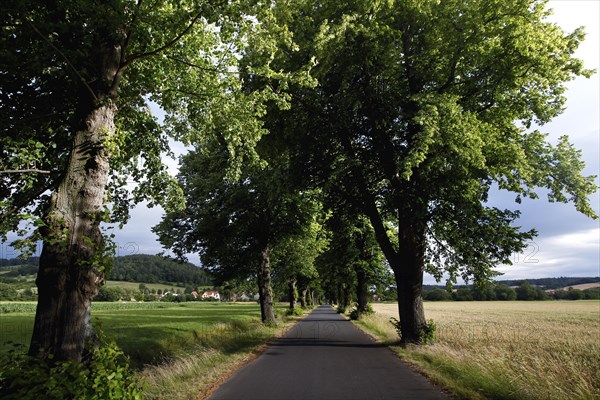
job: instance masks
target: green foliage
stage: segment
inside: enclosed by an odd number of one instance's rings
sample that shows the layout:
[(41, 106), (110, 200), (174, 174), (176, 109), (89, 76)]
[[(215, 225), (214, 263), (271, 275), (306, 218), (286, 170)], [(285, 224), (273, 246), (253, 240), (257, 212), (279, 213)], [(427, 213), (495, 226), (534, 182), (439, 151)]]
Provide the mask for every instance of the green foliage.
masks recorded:
[(98, 293), (93, 300), (96, 301), (108, 302), (125, 301), (129, 301), (134, 298), (138, 291), (129, 290), (119, 287), (111, 287), (103, 286), (99, 288)]
[[(556, 291), (552, 294), (553, 298), (560, 300), (579, 300), (584, 299), (593, 298), (593, 292), (588, 293), (589, 289), (584, 291), (570, 287), (569, 289), (565, 290), (560, 290)], [(600, 292), (600, 290), (597, 290), (596, 293)]]
[(420, 343), (423, 344), (433, 344), (435, 341), (436, 337), (436, 333), (437, 327), (434, 321), (435, 320), (429, 319), (426, 326), (422, 331), (421, 329), (420, 339)]
[(447, 290), (439, 289), (434, 289), (434, 290), (426, 292), (424, 292), (423, 297), (424, 300), (429, 301), (445, 301), (452, 300), (452, 295)]
[(373, 314), (374, 312), (371, 306), (372, 305), (368, 305), (366, 311), (362, 311), (357, 308), (354, 308), (349, 315), (351, 320), (359, 320), (364, 316)]
[(516, 298), (516, 293), (514, 289), (513, 289), (509, 286), (505, 284), (497, 284), (494, 288), (495, 296), (496, 300), (505, 301), (515, 300)]
[(532, 286), (528, 281), (524, 281), (515, 289), (516, 293), (516, 300), (525, 300), (529, 301), (534, 300), (546, 300), (547, 296), (543, 289), (536, 286)]
[(304, 310), (300, 307), (294, 307), (293, 309), (287, 308), (286, 313), (286, 315), (291, 316), (303, 316), (304, 314)]
[[(273, 82), (299, 82), (310, 81), (305, 70), (292, 75), (279, 69), (275, 72), (270, 67), (271, 56), (294, 46), (290, 33), (277, 26), (268, 3), (235, 1), (208, 5), (196, 2), (162, 0), (150, 3), (119, 0), (108, 4), (85, 1), (58, 1), (43, 7), (31, 0), (8, 0), (1, 3), (0, 12), (6, 19), (0, 38), (0, 64), (2, 93), (0, 127), (2, 137), (0, 170), (35, 169), (43, 172), (3, 174), (0, 186), (0, 235), (15, 229), (24, 214), (41, 219), (48, 200), (47, 189), (57, 187), (69, 161), (74, 132), (72, 127), (79, 125), (91, 103), (98, 105), (116, 104), (118, 112), (115, 118), (116, 132), (107, 132), (100, 145), (111, 158), (111, 178), (107, 187), (107, 197), (112, 204), (110, 220), (122, 223), (127, 221), (129, 207), (141, 201), (162, 205), (167, 211), (183, 207), (183, 195), (175, 180), (170, 176), (162, 159), (164, 154), (170, 155), (168, 137), (190, 144), (216, 132), (222, 133), (232, 160), (230, 171), (234, 173), (245, 160), (255, 158), (254, 146), (265, 131), (259, 118), (265, 111), (265, 103), (273, 101), (284, 107), (288, 96), (279, 93), (275, 85), (256, 91), (243, 90), (241, 74), (265, 77)], [(106, 75), (105, 63), (115, 47), (120, 52), (115, 78)], [(148, 100), (158, 103), (167, 114), (163, 125), (149, 111)], [(254, 53), (250, 62), (240, 65), (240, 56), (248, 52)], [(138, 182), (132, 191), (125, 187), (128, 181)]]
[(98, 346), (92, 348), (82, 363), (67, 361), (52, 363), (45, 362), (42, 358), (26, 356), (22, 348), (18, 347), (7, 353), (2, 354), (0, 360), (0, 394), (3, 399), (24, 400), (44, 399), (55, 400), (73, 399), (82, 400), (142, 400), (142, 385), (129, 366), (128, 360), (114, 343), (101, 335)]
[(452, 296), (455, 301), (472, 301), (473, 299), (473, 294), (471, 290), (467, 288), (460, 288), (453, 292)]
[(13, 285), (11, 285), (4, 283), (0, 283), (0, 300), (5, 300), (3, 301), (12, 300), (16, 300), (18, 296), (17, 290), (15, 289)]
[[(433, 319), (428, 320), (426, 325), (421, 331), (419, 338), (419, 344), (434, 344), (436, 336), (437, 327)], [(402, 333), (400, 321), (394, 317), (390, 317), (390, 322), (396, 331), (399, 337), (401, 338)]]
[(150, 283), (167, 282), (179, 283), (185, 286), (213, 286), (212, 278), (206, 271), (190, 263), (182, 263), (175, 260), (163, 257), (151, 255), (138, 254), (120, 257), (115, 257), (115, 265), (107, 279), (112, 280)]
[[(512, 253), (522, 250), (527, 240), (535, 235), (535, 230), (515, 224), (520, 212), (494, 208), (486, 204), (492, 186), (513, 192), (518, 203), (522, 197), (538, 197), (537, 192), (547, 192), (549, 201), (572, 202), (577, 210), (595, 219), (588, 196), (597, 191), (593, 176), (584, 176), (581, 156), (564, 137), (552, 145), (541, 132), (528, 129), (534, 122), (541, 126), (563, 112), (565, 83), (576, 77), (591, 75), (573, 55), (584, 36), (581, 28), (567, 34), (548, 19), (544, 1), (527, 2), (474, 0), (435, 2), (365, 2), (341, 3), (306, 0), (295, 3), (289, 28), (298, 40), (301, 54), (275, 60), (288, 67), (301, 58), (317, 61), (312, 71), (319, 84), (314, 90), (295, 89), (290, 112), (278, 112), (278, 128), (287, 132), (292, 147), (305, 150), (297, 156), (298, 166), (325, 187), (333, 187), (342, 206), (356, 206), (371, 219), (379, 242), (392, 268), (400, 264), (401, 247), (410, 248), (410, 234), (427, 245), (425, 268), (441, 281), (446, 273), (454, 283), (461, 277), (485, 281), (495, 276), (494, 266), (510, 263)], [(385, 225), (390, 220), (393, 230)]]
[(588, 300), (595, 300), (600, 299), (600, 286), (599, 288), (595, 288), (587, 289), (583, 291), (585, 295), (585, 299)]
[(357, 286), (359, 273), (363, 275), (366, 285), (370, 288), (374, 287), (376, 291), (383, 290), (391, 285), (393, 278), (388, 268), (383, 262), (383, 255), (377, 243), (373, 229), (368, 219), (350, 210), (334, 209), (325, 224), (329, 241), (327, 249), (317, 258), (316, 263), (321, 281), (321, 285), (328, 297), (341, 302), (346, 299), (338, 298), (339, 294), (352, 290), (352, 297), (358, 296), (355, 289)]

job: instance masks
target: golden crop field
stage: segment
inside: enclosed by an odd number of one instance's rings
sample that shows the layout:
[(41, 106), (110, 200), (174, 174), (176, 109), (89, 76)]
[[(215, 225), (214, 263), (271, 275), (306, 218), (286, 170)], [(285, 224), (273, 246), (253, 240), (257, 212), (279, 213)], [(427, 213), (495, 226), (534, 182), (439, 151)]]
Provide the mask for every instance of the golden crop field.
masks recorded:
[[(434, 320), (436, 327), (436, 343), (432, 345), (398, 350), (404, 358), (420, 367), (433, 380), (451, 389), (457, 397), (479, 399), (491, 398), (504, 399), (600, 399), (600, 301), (590, 301), (500, 302), (425, 302), (426, 318)], [(373, 304), (374, 315), (366, 318), (363, 324), (387, 340), (393, 341), (399, 339), (389, 321), (390, 317), (398, 317), (397, 306), (393, 304)]]

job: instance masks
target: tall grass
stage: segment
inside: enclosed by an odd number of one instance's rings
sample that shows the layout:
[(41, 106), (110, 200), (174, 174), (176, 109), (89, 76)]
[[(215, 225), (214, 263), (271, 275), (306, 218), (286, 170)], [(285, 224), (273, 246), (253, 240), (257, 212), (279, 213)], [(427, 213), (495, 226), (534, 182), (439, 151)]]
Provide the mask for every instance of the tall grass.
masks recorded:
[[(426, 303), (426, 315), (435, 321), (437, 326), (437, 339), (435, 345), (395, 349), (403, 358), (419, 367), (433, 380), (448, 388), (459, 398), (476, 399), (600, 399), (600, 301), (549, 302), (462, 302)], [(389, 321), (389, 317), (397, 317), (397, 305), (374, 304), (375, 314), (366, 317), (359, 323), (384, 341), (391, 343), (397, 342), (398, 336)]]
[(206, 398), (231, 371), (254, 356), (264, 344), (283, 333), (285, 326), (277, 328), (267, 327), (259, 323), (229, 323), (216, 325), (213, 332), (209, 334), (205, 332), (193, 332), (191, 336), (187, 338), (188, 342), (185, 347), (186, 351), (181, 351), (181, 343), (174, 345), (180, 351), (174, 350), (171, 356), (154, 366), (147, 366), (142, 372), (146, 385), (145, 394), (148, 399), (189, 399)]

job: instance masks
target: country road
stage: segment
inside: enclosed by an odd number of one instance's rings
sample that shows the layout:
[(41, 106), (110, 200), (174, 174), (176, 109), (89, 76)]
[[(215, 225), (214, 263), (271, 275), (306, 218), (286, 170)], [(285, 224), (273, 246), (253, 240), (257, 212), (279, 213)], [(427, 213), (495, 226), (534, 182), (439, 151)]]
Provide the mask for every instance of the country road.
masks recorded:
[(376, 343), (352, 324), (339, 315), (329, 306), (320, 306), (300, 322), (282, 338), (275, 342), (259, 357), (238, 371), (212, 394), (211, 400), (290, 400), (313, 399), (317, 400), (384, 399), (449, 399), (446, 395), (404, 364), (386, 347)]

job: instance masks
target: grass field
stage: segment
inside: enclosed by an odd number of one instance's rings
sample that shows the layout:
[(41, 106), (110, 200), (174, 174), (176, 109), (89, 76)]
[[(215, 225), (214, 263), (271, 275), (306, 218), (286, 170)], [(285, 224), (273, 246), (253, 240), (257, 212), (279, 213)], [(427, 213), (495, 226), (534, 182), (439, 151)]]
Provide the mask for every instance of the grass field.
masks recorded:
[[(426, 318), (435, 320), (437, 341), (434, 345), (418, 347), (394, 348), (404, 359), (414, 364), (436, 382), (448, 388), (457, 398), (474, 399), (600, 399), (600, 301), (578, 301), (514, 302), (425, 302)], [(373, 304), (376, 313), (358, 323), (387, 343), (393, 343), (399, 339), (389, 321), (390, 317), (397, 317), (397, 306), (393, 304)]]
[[(269, 328), (260, 323), (260, 307), (255, 303), (202, 303), (198, 302), (174, 303), (97, 303), (92, 306), (92, 317), (96, 326), (101, 326), (103, 331), (116, 342), (130, 357), (134, 366), (139, 369), (146, 382), (146, 396), (151, 399), (193, 399), (206, 392), (211, 385), (234, 366), (251, 357), (258, 347), (283, 332), (287, 325), (283, 323), (279, 327)], [(6, 302), (0, 304), (0, 351), (8, 349), (7, 341), (28, 345), (31, 336), (35, 307), (35, 302)], [(283, 311), (284, 305), (277, 310)]]

